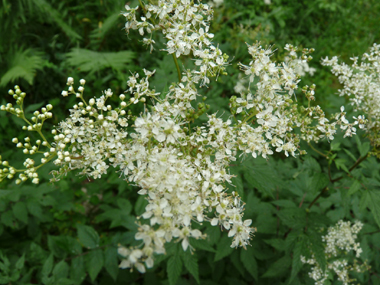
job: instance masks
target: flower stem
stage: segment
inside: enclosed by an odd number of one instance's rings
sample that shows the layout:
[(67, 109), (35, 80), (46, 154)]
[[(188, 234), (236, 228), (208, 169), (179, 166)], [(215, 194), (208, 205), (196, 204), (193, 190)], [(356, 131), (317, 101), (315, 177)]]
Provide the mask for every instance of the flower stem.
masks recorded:
[(175, 53), (172, 54), (174, 60), (174, 64), (175, 63), (178, 75), (179, 82), (181, 82), (182, 76), (181, 78), (181, 73), (180, 69)]

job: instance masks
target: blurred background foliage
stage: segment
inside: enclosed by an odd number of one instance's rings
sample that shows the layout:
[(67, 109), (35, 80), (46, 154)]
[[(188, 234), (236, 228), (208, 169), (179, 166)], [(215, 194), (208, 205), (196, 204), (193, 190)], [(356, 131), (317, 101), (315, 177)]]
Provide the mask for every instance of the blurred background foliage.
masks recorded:
[[(321, 226), (330, 226), (340, 219), (351, 220), (360, 219), (365, 225), (360, 240), (363, 249), (362, 260), (373, 266), (369, 272), (355, 276), (360, 284), (380, 284), (380, 250), (379, 246), (380, 200), (380, 165), (372, 156), (351, 171), (350, 167), (359, 159), (366, 156), (370, 148), (368, 141), (360, 134), (354, 139), (336, 139), (333, 144), (321, 143), (314, 147), (323, 152), (328, 149), (331, 154), (338, 154), (339, 160), (329, 161), (305, 145), (310, 157), (299, 160), (277, 156), (267, 161), (246, 159), (230, 170), (237, 175), (230, 190), (237, 190), (246, 203), (246, 217), (251, 218), (258, 231), (250, 248), (235, 250), (229, 248), (230, 239), (217, 228), (201, 225), (210, 237), (205, 241), (193, 241), (192, 246), (197, 249), (193, 255), (181, 251), (176, 243), (167, 245), (167, 256), (158, 256), (155, 267), (143, 275), (135, 271), (118, 270), (117, 244), (133, 245), (136, 217), (144, 211), (145, 200), (136, 194), (136, 190), (111, 170), (108, 176), (96, 182), (71, 174), (65, 179), (54, 184), (48, 183), (51, 169), (41, 170), (41, 184), (37, 186), (26, 183), (20, 187), (9, 181), (0, 182), (0, 284), (197, 284), (313, 284), (293, 248), (301, 238), (312, 242)], [(104, 0), (88, 1), (60, 0), (0, 0), (0, 104), (12, 101), (6, 91), (16, 83), (28, 94), (25, 101), (28, 114), (48, 103), (54, 105), (54, 118), (46, 123), (47, 130), (65, 117), (76, 99), (60, 97), (68, 76), (72, 76), (76, 81), (85, 77), (87, 98), (100, 95), (102, 90), (111, 88), (115, 94), (123, 94), (129, 73), (157, 69), (150, 85), (161, 91), (166, 90), (171, 82), (176, 82), (176, 71), (171, 57), (161, 52), (163, 37), (156, 36), (157, 47), (151, 55), (142, 45), (138, 32), (127, 34), (123, 31), (124, 19), (121, 13), (125, 4), (135, 7), (139, 1)], [(225, 0), (223, 4), (215, 8), (211, 31), (215, 34), (214, 43), (230, 56), (229, 76), (221, 76), (206, 89), (202, 89), (212, 110), (227, 118), (229, 114), (228, 103), (238, 79), (238, 61), (246, 64), (250, 61), (245, 43), (260, 41), (264, 45), (273, 45), (280, 51), (273, 56), (282, 60), (284, 44), (291, 43), (300, 47), (315, 48), (314, 59), (310, 64), (317, 70), (314, 76), (306, 76), (301, 85), (315, 83), (317, 102), (330, 113), (336, 112), (347, 100), (336, 95), (339, 84), (327, 68), (320, 66), (320, 57), (338, 55), (347, 62), (351, 56), (363, 54), (374, 42), (380, 43), (380, 2), (376, 0), (302, 0), (298, 1), (272, 0), (270, 5), (261, 0)], [(24, 157), (11, 142), (12, 137), (24, 138), (25, 134), (21, 133), (22, 122), (4, 112), (0, 112), (0, 148), (2, 157), (20, 167)], [(181, 66), (186, 67), (193, 65), (190, 57), (181, 59)], [(314, 206), (312, 200), (325, 188), (322, 196)], [(177, 261), (176, 272), (171, 268), (168, 259)], [(316, 241), (317, 250), (324, 250)], [(308, 232), (301, 231), (307, 225)], [(339, 284), (335, 280), (328, 284)]]

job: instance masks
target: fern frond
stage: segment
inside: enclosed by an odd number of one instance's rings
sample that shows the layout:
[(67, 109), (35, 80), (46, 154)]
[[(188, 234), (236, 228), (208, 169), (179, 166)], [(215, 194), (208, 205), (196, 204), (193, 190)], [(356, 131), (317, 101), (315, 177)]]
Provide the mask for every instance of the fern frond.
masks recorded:
[(120, 12), (115, 12), (106, 18), (103, 23), (98, 26), (100, 27), (94, 30), (93, 30), (90, 37), (93, 38), (100, 39), (100, 40), (104, 39), (105, 35), (107, 34), (107, 32), (116, 27), (120, 14), (121, 16)]
[(21, 78), (25, 79), (28, 83), (32, 85), (37, 70), (43, 69), (45, 60), (43, 59), (44, 53), (40, 52), (33, 49), (28, 49), (24, 50), (20, 49), (13, 53), (13, 57), (10, 61), (10, 68), (1, 78), (0, 82), (0, 86), (4, 86), (11, 82), (15, 81), (17, 79)]
[(126, 64), (130, 63), (135, 56), (135, 53), (130, 51), (110, 52), (98, 52), (85, 49), (73, 48), (67, 55), (67, 63), (72, 66), (76, 67), (82, 71), (88, 72), (92, 73), (106, 68), (111, 68), (115, 70), (120, 70), (124, 69)]
[(61, 12), (58, 11), (51, 6), (47, 1), (43, 0), (33, 0), (33, 3), (37, 6), (40, 11), (44, 12), (44, 14), (48, 15), (50, 19), (56, 23), (65, 33), (68, 37), (75, 39), (80, 39), (82, 38), (79, 34), (75, 32), (75, 30), (70, 27), (65, 21), (62, 17)]

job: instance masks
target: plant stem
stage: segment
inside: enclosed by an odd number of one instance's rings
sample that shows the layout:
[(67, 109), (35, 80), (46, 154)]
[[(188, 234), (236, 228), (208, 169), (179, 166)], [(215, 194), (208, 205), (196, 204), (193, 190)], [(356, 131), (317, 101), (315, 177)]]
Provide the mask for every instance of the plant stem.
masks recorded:
[(318, 195), (311, 203), (308, 207), (309, 210), (313, 205), (322, 195), (322, 194), (328, 190), (328, 189), (327, 185), (326, 187), (324, 187), (320, 193)]
[[(367, 153), (366, 155), (358, 159), (354, 164), (349, 170), (349, 172), (350, 172), (354, 169), (369, 156), (368, 155)], [(343, 179), (344, 176), (341, 176), (341, 177), (331, 180), (332, 183), (336, 182), (342, 179)], [(347, 174), (348, 176), (349, 174), (349, 173)]]
[(180, 69), (175, 53), (172, 54), (174, 60), (174, 64), (175, 63), (178, 75), (179, 82), (181, 82), (182, 76), (181, 78), (181, 73)]
[(313, 147), (311, 143), (308, 143), (308, 144), (314, 151), (328, 159), (329, 157), (321, 152), (315, 148)]

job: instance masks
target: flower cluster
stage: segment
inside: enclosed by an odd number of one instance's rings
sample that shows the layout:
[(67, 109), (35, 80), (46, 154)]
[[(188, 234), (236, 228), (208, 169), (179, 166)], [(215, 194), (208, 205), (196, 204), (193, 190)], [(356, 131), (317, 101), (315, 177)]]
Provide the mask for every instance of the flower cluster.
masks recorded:
[[(350, 100), (356, 111), (360, 111), (367, 115), (367, 121), (364, 116), (358, 116), (356, 119), (359, 125), (365, 127), (374, 147), (380, 147), (380, 138), (379, 134), (380, 126), (380, 44), (374, 44), (370, 49), (369, 53), (364, 53), (359, 61), (359, 57), (352, 57), (351, 59), (353, 62), (351, 66), (344, 63), (339, 63), (336, 56), (330, 59), (326, 58), (322, 60), (322, 64), (328, 66), (332, 66), (332, 73), (338, 77), (340, 83), (343, 84), (343, 88), (339, 92), (339, 96), (349, 96)], [(380, 155), (377, 149), (377, 155)]]
[[(356, 242), (357, 235), (363, 227), (362, 223), (358, 221), (351, 225), (351, 223), (340, 220), (334, 227), (330, 227), (326, 236), (322, 236), (322, 240), (325, 244), (325, 254), (327, 262), (326, 268), (322, 269), (315, 258), (314, 253), (312, 253), (312, 258), (306, 260), (305, 256), (301, 256), (301, 262), (312, 265), (311, 271), (308, 275), (316, 281), (315, 285), (323, 285), (333, 271), (337, 276), (339, 281), (343, 282), (343, 284), (350, 284), (356, 280), (349, 277), (349, 271), (362, 272), (369, 269), (366, 263), (359, 265), (357, 258), (359, 258), (362, 251), (360, 247), (360, 243)], [(355, 254), (355, 257), (353, 265), (349, 265), (347, 258), (347, 256), (352, 250)]]
[(144, 14), (139, 21), (137, 16), (139, 7), (131, 8), (127, 5), (125, 6), (126, 12), (122, 14), (127, 18), (125, 28), (128, 33), (131, 29), (139, 31), (140, 35), (150, 34), (150, 36), (142, 38), (144, 45), (149, 45), (152, 52), (155, 43), (153, 36), (153, 32), (160, 31), (167, 39), (165, 51), (178, 57), (182, 55), (187, 55), (192, 54), (195, 58), (195, 64), (200, 69), (192, 71), (192, 81), (197, 83), (201, 82), (202, 85), (206, 85), (210, 82), (209, 77), (214, 77), (224, 73), (225, 67), (227, 63), (228, 56), (222, 52), (219, 48), (214, 46), (211, 42), (214, 35), (209, 32), (209, 22), (212, 18), (213, 12), (212, 8), (206, 4), (195, 4), (194, 1), (186, 0), (158, 0), (156, 4), (150, 3), (142, 7)]
[[(124, 258), (119, 267), (134, 268), (142, 272), (154, 265), (154, 254), (165, 254), (164, 244), (175, 240), (180, 241), (184, 251), (190, 247), (189, 239), (205, 238), (205, 234), (191, 226), (195, 223), (209, 222), (226, 230), (232, 239), (231, 247), (246, 247), (256, 230), (249, 219), (244, 219), (244, 204), (236, 192), (227, 192), (227, 185), (231, 183), (230, 165), (241, 155), (248, 154), (266, 158), (275, 152), (284, 152), (286, 156), (300, 154), (299, 145), (301, 140), (317, 142), (322, 139), (333, 140), (339, 124), (347, 136), (355, 134), (355, 126), (361, 122), (349, 123), (345, 116), (344, 108), (329, 122), (320, 106), (311, 106), (315, 93), (315, 86), (301, 88), (308, 101), (308, 108), (300, 107), (292, 101), (303, 73), (312, 71), (307, 64), (312, 50), (305, 49), (300, 56), (296, 47), (287, 44), (285, 48), (288, 52), (284, 62), (278, 63), (271, 60), (272, 47), (262, 48), (259, 43), (247, 46), (252, 59), (248, 65), (239, 64), (250, 84), (239, 95), (230, 99), (231, 118), (224, 121), (215, 114), (208, 114), (206, 123), (200, 126), (192, 123), (209, 108), (202, 102), (195, 108), (195, 101), (200, 95), (197, 88), (210, 82), (209, 77), (215, 77), (222, 73), (228, 57), (210, 42), (214, 36), (208, 31), (213, 12), (209, 6), (188, 0), (159, 0), (154, 4), (141, 5), (143, 15), (137, 20), (138, 8), (126, 6), (127, 30), (136, 29), (142, 35), (151, 33), (151, 38), (144, 38), (144, 43), (153, 47), (152, 31), (161, 31), (167, 40), (165, 49), (175, 60), (182, 55), (193, 55), (196, 69), (183, 71), (178, 83), (173, 83), (166, 94), (160, 94), (150, 87), (149, 79), (155, 72), (144, 70), (144, 77), (134, 73), (128, 80), (126, 94), (119, 95), (120, 102), (115, 108), (106, 101), (114, 94), (109, 88), (99, 97), (84, 99), (85, 80), (81, 79), (79, 88), (75, 89), (73, 78), (69, 77), (67, 81), (68, 88), (61, 93), (64, 97), (73, 95), (81, 101), (70, 109), (70, 115), (53, 130), (54, 141), (50, 144), (41, 133), (42, 122), (51, 116), (50, 105), (35, 114), (26, 130), (37, 132), (42, 138), (34, 148), (27, 139), (25, 144), (13, 141), (31, 155), (40, 151), (44, 155), (38, 168), (52, 160), (60, 169), (54, 172), (54, 181), (71, 170), (80, 170), (80, 174), (98, 180), (112, 167), (116, 168), (127, 181), (139, 187), (138, 194), (146, 196), (148, 203), (138, 223), (139, 228), (135, 238), (142, 242), (139, 246), (131, 248), (120, 246), (119, 253)], [(25, 172), (19, 179), (32, 178), (34, 183), (39, 183), (33, 160), (28, 159), (24, 162), (28, 170), (19, 170), (9, 167), (8, 162), (2, 162), (1, 179), (5, 177), (12, 178), (16, 171)], [(22, 105), (24, 94), (16, 87), (16, 91), (10, 90), (20, 108), (16, 109), (9, 105), (0, 108), (23, 117)], [(141, 114), (135, 115), (127, 108), (133, 104), (151, 102), (155, 102)], [(43, 152), (39, 150), (40, 143), (47, 149)]]

